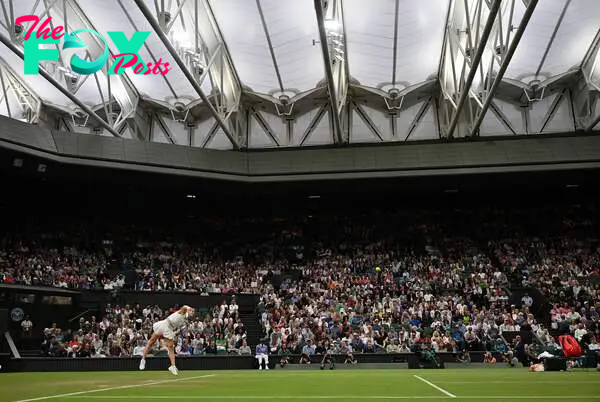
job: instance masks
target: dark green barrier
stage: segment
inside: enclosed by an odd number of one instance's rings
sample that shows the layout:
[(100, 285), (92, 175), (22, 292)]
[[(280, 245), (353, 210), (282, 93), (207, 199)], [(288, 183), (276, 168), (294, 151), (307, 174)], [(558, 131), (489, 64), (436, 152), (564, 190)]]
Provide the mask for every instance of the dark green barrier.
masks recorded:
[[(14, 372), (42, 372), (73, 371), (133, 371), (138, 370), (140, 358), (22, 358), (9, 360), (3, 370)], [(258, 367), (256, 359), (252, 356), (191, 356), (177, 358), (177, 365), (180, 370), (229, 370), (254, 369)], [(354, 356), (359, 364), (370, 363), (408, 363), (414, 354), (358, 354)], [(149, 358), (147, 364), (147, 370), (166, 370), (168, 366), (168, 358)], [(439, 353), (438, 358), (445, 363), (456, 362), (456, 356), (451, 353)], [(471, 352), (472, 362), (483, 362), (483, 352)], [(275, 368), (280, 358), (279, 356), (269, 356), (269, 366)], [(289, 356), (290, 363), (298, 363), (300, 359), (299, 355)], [(312, 356), (312, 362), (318, 364), (321, 360), (321, 356)], [(343, 356), (333, 356), (338, 363), (345, 361)]]

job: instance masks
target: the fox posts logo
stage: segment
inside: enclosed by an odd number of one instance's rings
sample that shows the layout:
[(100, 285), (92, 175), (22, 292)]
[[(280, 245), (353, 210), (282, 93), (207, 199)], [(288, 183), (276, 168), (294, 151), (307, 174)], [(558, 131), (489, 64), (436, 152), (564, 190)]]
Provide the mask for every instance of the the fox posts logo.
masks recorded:
[[(48, 26), (53, 18), (49, 17), (38, 27), (39, 17), (32, 15), (16, 18), (16, 25), (23, 25), (31, 21), (32, 24), (24, 36), (24, 74), (29, 75), (38, 75), (39, 61), (59, 61), (60, 53), (56, 46), (64, 39), (62, 48), (63, 54), (68, 54), (65, 63), (70, 66), (73, 72), (82, 75), (89, 75), (97, 73), (107, 64), (110, 55), (108, 42), (102, 35), (92, 29), (81, 29), (68, 33), (63, 26), (55, 26), (52, 32)], [(138, 53), (151, 33), (147, 31), (135, 32), (129, 40), (123, 32), (118, 31), (106, 32), (120, 53), (113, 55), (114, 62), (107, 72), (108, 75), (122, 75), (128, 68), (132, 68), (135, 74), (148, 75), (166, 75), (171, 69), (168, 62), (164, 63), (161, 58), (155, 63), (144, 63)], [(78, 56), (87, 46), (78, 35), (82, 33), (88, 33), (98, 38), (104, 47), (102, 54), (94, 60), (85, 60)]]

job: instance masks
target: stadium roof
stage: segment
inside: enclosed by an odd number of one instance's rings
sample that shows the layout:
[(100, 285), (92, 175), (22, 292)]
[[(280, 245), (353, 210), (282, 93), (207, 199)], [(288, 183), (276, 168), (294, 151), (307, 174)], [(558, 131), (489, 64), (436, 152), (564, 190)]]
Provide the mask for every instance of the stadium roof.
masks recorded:
[[(0, 23), (1, 114), (54, 129), (218, 149), (274, 148), (332, 144), (449, 139), (458, 137), (530, 134), (592, 130), (600, 120), (600, 7), (595, 0), (139, 0), (1, 0)], [(113, 55), (121, 52), (106, 32), (121, 31), (130, 39), (136, 30), (152, 32), (138, 53), (144, 62), (168, 61), (172, 69), (165, 75), (137, 75), (130, 69), (123, 75), (107, 75), (111, 60), (95, 75), (78, 75), (67, 61), (73, 53), (59, 45), (60, 61), (40, 61), (42, 75), (24, 75), (23, 36), (31, 24), (15, 26), (17, 16), (52, 16), (52, 27), (65, 26), (68, 32), (90, 28), (104, 36)], [(105, 48), (99, 36), (80, 33), (88, 48), (76, 54), (95, 61)]]

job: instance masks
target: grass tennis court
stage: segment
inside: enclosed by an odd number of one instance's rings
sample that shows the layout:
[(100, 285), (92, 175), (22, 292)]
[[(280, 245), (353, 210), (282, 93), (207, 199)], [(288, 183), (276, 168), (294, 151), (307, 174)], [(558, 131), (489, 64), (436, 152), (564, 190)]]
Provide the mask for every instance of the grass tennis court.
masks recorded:
[(577, 400), (600, 401), (600, 374), (596, 371), (582, 371), (530, 373), (523, 369), (497, 369), (416, 370), (338, 370), (334, 371), (302, 370), (183, 372), (177, 378), (165, 371), (155, 372), (48, 373), (0, 374), (0, 401), (13, 402), (54, 401), (109, 401), (113, 402), (158, 401), (164, 400), (175, 401), (243, 401), (262, 400), (266, 401), (361, 400), (393, 401), (414, 399), (421, 401), (459, 400), (480, 401), (490, 400), (499, 401), (563, 400), (568, 401)]

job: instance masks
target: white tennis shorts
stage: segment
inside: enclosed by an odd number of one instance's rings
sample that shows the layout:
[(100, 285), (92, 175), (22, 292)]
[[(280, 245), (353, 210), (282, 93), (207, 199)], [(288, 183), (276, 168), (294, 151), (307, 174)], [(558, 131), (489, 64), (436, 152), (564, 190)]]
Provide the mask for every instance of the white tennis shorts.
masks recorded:
[(155, 333), (161, 336), (166, 339), (173, 340), (175, 339), (175, 334), (168, 321), (167, 320), (163, 320), (157, 322), (153, 324), (153, 328), (154, 332)]

